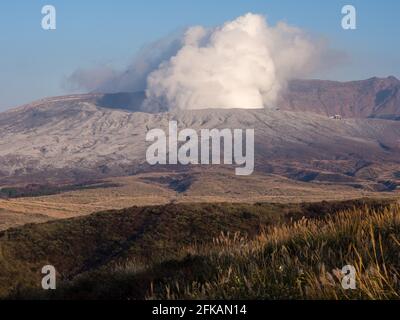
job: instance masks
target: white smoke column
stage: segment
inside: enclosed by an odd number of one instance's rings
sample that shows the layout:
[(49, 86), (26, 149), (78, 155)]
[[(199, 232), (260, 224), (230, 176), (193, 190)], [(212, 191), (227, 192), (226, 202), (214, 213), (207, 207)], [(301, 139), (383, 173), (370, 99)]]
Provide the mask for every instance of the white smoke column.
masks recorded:
[(176, 55), (160, 65), (158, 69), (151, 73), (148, 78), (147, 96), (149, 101), (156, 101), (164, 103), (170, 109), (241, 108), (261, 108), (274, 105), (281, 89), (286, 83), (289, 78), (303, 76), (309, 71), (318, 55), (318, 45), (314, 45), (304, 32), (297, 28), (291, 27), (284, 23), (279, 23), (274, 27), (269, 27), (264, 16), (249, 13), (225, 24), (221, 27), (209, 30), (199, 26), (188, 29), (183, 40), (183, 45)]

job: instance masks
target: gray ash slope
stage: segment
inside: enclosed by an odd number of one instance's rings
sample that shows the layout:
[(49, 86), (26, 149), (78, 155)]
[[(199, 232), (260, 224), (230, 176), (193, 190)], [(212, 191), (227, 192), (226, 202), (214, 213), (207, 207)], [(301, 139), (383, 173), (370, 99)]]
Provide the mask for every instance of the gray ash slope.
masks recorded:
[[(150, 113), (142, 112), (141, 105), (144, 97), (143, 93), (127, 93), (107, 95), (99, 94), (75, 95), (45, 99), (0, 114), (0, 180), (2, 184), (14, 180), (53, 180), (94, 178), (132, 174), (145, 170), (170, 170), (171, 168), (149, 168), (145, 162), (146, 147), (145, 134), (152, 128), (168, 129), (169, 120), (177, 120), (180, 128), (208, 129), (215, 128), (254, 128), (256, 133), (255, 142), (256, 172), (278, 174), (297, 180), (327, 183), (345, 183), (362, 187), (366, 182), (375, 184), (383, 190), (395, 188), (400, 178), (400, 121), (393, 121), (400, 115), (399, 90), (399, 81), (394, 78), (366, 80), (365, 84), (357, 83), (344, 84), (311, 80), (294, 81), (278, 108), (257, 110), (209, 110)], [(340, 121), (329, 119), (330, 114), (342, 114), (345, 118)], [(185, 170), (190, 168), (173, 168)]]

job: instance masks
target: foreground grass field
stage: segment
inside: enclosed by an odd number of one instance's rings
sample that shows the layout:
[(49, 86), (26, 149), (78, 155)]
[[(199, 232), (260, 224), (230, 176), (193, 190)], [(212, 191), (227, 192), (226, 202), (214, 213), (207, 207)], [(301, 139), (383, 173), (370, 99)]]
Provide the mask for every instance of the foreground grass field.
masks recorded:
[[(400, 206), (392, 201), (359, 200), (344, 202), (284, 205), (263, 203), (251, 205), (223, 204), (170, 205), (101, 213), (86, 217), (29, 226), (0, 233), (0, 280), (2, 297), (14, 299), (102, 299), (398, 299), (400, 295)], [(49, 293), (39, 289), (41, 266), (52, 263), (58, 271), (58, 289)], [(352, 264), (357, 270), (357, 289), (345, 291), (341, 285), (341, 267)]]

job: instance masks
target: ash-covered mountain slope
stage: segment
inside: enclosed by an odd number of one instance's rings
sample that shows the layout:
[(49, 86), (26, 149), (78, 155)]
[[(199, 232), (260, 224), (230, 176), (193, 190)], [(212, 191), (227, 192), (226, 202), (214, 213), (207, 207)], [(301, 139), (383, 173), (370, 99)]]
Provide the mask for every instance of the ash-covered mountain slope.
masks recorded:
[[(8, 181), (12, 178), (21, 177), (28, 180), (61, 180), (67, 177), (74, 180), (96, 177), (125, 175), (147, 170), (172, 170), (169, 166), (162, 168), (148, 168), (145, 159), (146, 149), (145, 134), (153, 128), (167, 129), (170, 120), (177, 120), (180, 128), (208, 129), (217, 128), (255, 128), (255, 152), (256, 172), (273, 173), (304, 181), (317, 181), (351, 183), (367, 180), (382, 181), (399, 178), (400, 140), (400, 122), (378, 119), (352, 118), (334, 121), (318, 110), (309, 110), (297, 112), (274, 109), (252, 110), (210, 110), (157, 113), (131, 112), (138, 109), (127, 94), (117, 95), (88, 94), (45, 99), (0, 114), (0, 168), (1, 182)], [(140, 94), (132, 97), (140, 99)], [(130, 109), (124, 103), (130, 104)]]

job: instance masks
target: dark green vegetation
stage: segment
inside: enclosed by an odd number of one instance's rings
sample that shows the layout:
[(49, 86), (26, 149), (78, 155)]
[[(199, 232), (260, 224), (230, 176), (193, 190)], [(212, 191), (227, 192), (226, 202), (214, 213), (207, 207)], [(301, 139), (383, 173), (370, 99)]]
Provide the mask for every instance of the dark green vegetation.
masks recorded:
[(32, 184), (27, 185), (23, 187), (6, 187), (0, 189), (0, 198), (9, 198), (36, 197), (50, 195), (58, 194), (71, 191), (92, 189), (105, 188), (118, 187), (118, 184), (102, 182), (95, 181), (93, 182), (86, 182), (70, 185)]
[[(400, 208), (388, 201), (366, 200), (344, 202), (288, 205), (260, 203), (252, 205), (242, 204), (177, 204), (104, 212), (85, 217), (26, 226), (0, 233), (0, 296), (4, 298), (18, 298), (97, 299), (208, 298), (212, 299), (231, 298), (277, 299), (282, 298), (399, 298), (399, 287), (397, 270), (399, 270)], [(359, 290), (348, 292), (341, 290), (336, 268), (340, 269), (347, 264), (355, 265), (359, 273)], [(40, 290), (41, 268), (47, 264), (54, 265), (58, 272), (58, 289), (50, 293)]]

